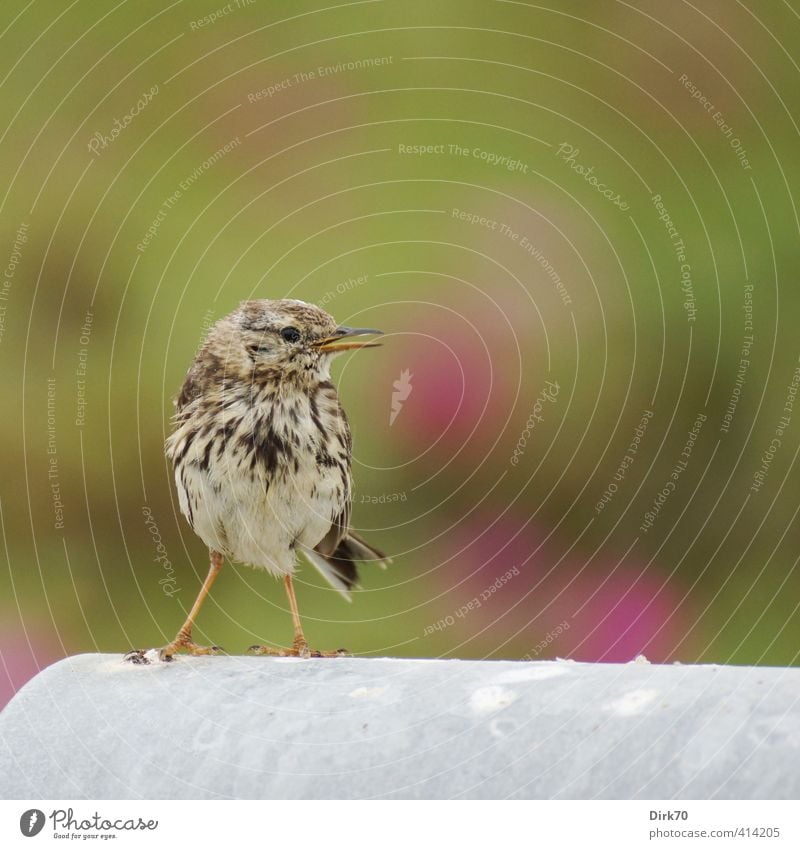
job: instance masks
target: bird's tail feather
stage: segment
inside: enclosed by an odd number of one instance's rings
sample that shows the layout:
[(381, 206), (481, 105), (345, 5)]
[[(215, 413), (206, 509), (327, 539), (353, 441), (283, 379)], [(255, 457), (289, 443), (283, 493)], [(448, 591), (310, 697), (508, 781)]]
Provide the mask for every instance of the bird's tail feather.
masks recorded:
[(358, 582), (357, 562), (375, 562), (384, 569), (391, 559), (377, 549), (370, 545), (354, 532), (349, 531), (341, 540), (333, 554), (326, 556), (313, 549), (303, 549), (304, 554), (333, 587), (337, 590), (350, 602), (350, 591)]
[(385, 569), (387, 565), (391, 563), (392, 559), (381, 551), (367, 543), (364, 539), (354, 532), (350, 530), (340, 543), (333, 557), (340, 556), (340, 552), (349, 559), (366, 562), (374, 562), (382, 568)]

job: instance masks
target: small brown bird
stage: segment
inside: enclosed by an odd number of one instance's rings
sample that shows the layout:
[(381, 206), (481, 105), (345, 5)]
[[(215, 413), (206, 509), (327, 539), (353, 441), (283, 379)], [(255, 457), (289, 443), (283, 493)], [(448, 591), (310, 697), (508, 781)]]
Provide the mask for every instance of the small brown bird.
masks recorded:
[[(191, 637), (195, 619), (226, 557), (267, 571), (284, 579), (294, 624), (293, 647), (283, 650), (255, 645), (249, 650), (261, 655), (334, 656), (345, 652), (310, 652), (303, 632), (292, 581), (299, 551), (347, 598), (357, 579), (356, 561), (373, 561), (384, 567), (389, 559), (350, 530), (352, 441), (348, 422), (330, 378), (331, 359), (342, 351), (373, 346), (377, 343), (354, 338), (382, 331), (340, 326), (322, 309), (298, 300), (250, 300), (211, 327), (176, 400), (175, 430), (166, 441), (166, 455), (173, 463), (181, 510), (194, 530), (210, 549), (210, 571), (184, 624), (173, 641), (159, 650), (161, 659), (170, 659), (179, 650), (195, 655), (214, 654), (221, 649), (196, 645)], [(125, 656), (135, 662), (148, 662), (149, 653), (136, 650)]]

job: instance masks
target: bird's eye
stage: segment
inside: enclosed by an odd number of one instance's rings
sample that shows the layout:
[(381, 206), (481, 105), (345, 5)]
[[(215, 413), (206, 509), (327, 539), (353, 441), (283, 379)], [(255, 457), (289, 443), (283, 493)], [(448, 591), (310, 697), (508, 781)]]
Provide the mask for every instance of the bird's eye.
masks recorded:
[(301, 336), (300, 332), (294, 327), (286, 327), (281, 330), (281, 335), (284, 340), (291, 343), (295, 343), (300, 340)]

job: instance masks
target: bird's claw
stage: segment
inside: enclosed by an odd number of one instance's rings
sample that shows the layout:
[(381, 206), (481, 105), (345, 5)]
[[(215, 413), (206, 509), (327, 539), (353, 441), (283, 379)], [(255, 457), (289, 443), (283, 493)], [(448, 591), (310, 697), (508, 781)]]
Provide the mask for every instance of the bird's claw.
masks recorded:
[(288, 657), (297, 657), (306, 659), (311, 658), (326, 658), (345, 657), (351, 654), (345, 649), (338, 649), (335, 651), (326, 652), (310, 649), (306, 643), (299, 644), (299, 643), (290, 648), (280, 648), (278, 649), (262, 645), (252, 645), (247, 649), (247, 653), (259, 656)]
[(185, 643), (174, 643), (159, 649), (159, 657), (162, 661), (169, 662), (173, 661), (175, 653), (183, 651), (192, 656), (204, 656), (224, 654), (224, 649), (219, 646), (200, 646), (190, 641)]
[(190, 642), (181, 644), (173, 643), (159, 649), (139, 650), (132, 650), (123, 656), (123, 661), (138, 665), (148, 665), (159, 661), (167, 663), (174, 662), (177, 651), (184, 651), (193, 656), (202, 656), (224, 654), (224, 649), (219, 646), (202, 646)]
[(266, 656), (284, 657), (292, 655), (289, 649), (278, 649), (262, 645), (255, 644), (257, 645), (251, 645), (246, 651), (247, 654), (261, 656), (268, 655)]
[(331, 652), (324, 653), (316, 652), (312, 652), (312, 656), (335, 657), (348, 657), (352, 656), (348, 649), (340, 648)]

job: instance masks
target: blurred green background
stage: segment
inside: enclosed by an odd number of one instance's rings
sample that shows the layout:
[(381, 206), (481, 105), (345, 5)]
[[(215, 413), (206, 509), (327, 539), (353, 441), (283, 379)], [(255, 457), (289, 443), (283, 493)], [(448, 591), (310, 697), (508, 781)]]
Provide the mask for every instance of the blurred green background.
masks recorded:
[[(338, 360), (335, 372), (356, 440), (354, 526), (396, 558), (389, 571), (362, 569), (362, 589), (348, 606), (306, 565), (297, 590), (311, 644), (366, 654), (627, 661), (642, 653), (654, 661), (795, 664), (800, 643), (798, 519), (800, 249), (798, 235), (800, 4), (608, 2), (352, 2), (151, 2), (5, 3), (2, 36), (2, 258), (0, 345), (3, 367), (0, 613), (3, 701), (41, 666), (67, 653), (159, 645), (174, 636), (206, 572), (206, 551), (180, 515), (163, 448), (175, 395), (206, 328), (248, 297), (295, 297), (320, 304), (343, 323), (383, 327), (385, 347)], [(288, 643), (292, 627), (280, 583), (234, 564), (224, 572), (198, 622), (198, 637), (237, 653), (254, 642)]]

